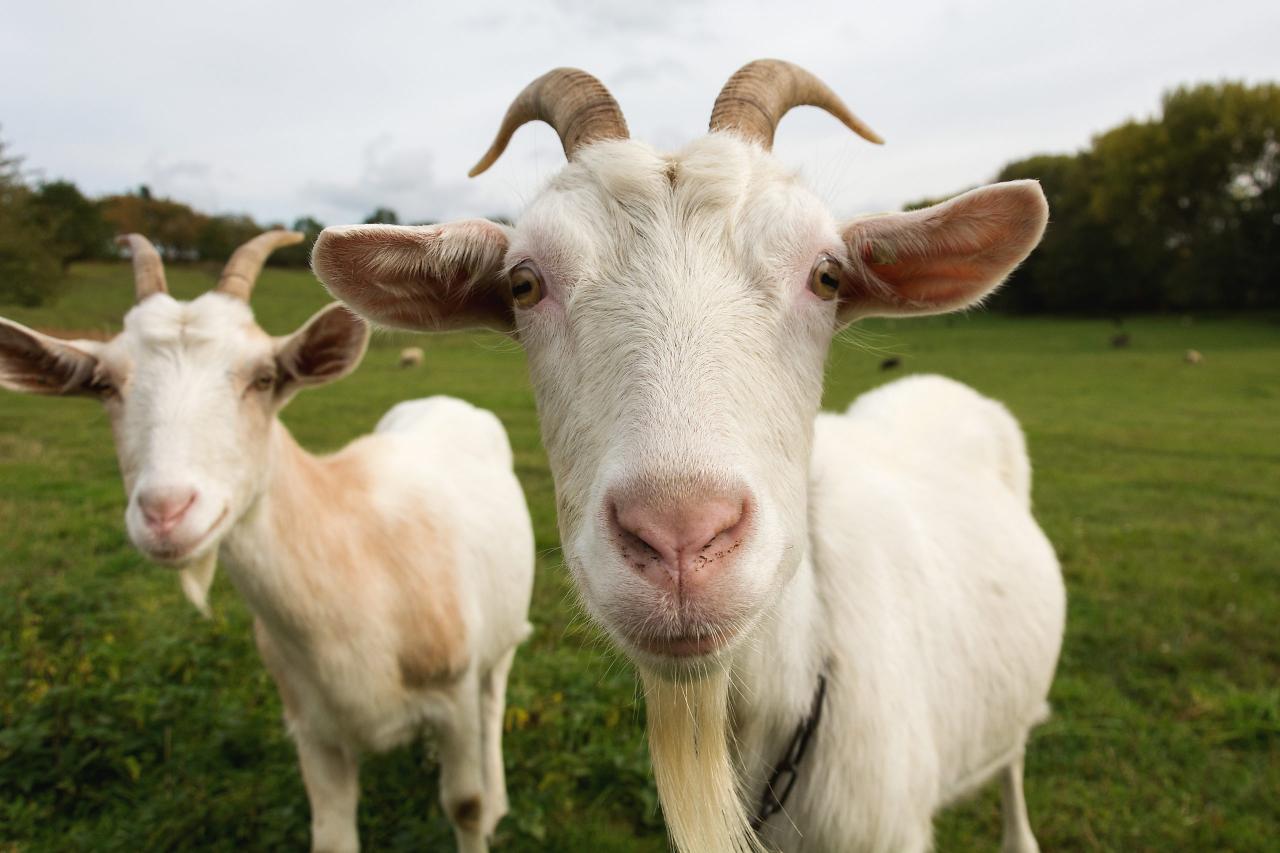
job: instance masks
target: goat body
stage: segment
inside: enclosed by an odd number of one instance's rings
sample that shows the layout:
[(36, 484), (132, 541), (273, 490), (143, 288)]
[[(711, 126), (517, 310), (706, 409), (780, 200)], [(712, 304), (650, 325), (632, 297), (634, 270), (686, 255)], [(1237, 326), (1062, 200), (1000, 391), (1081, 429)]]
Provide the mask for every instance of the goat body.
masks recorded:
[(426, 727), (442, 733), (442, 803), (458, 829), (461, 849), (478, 849), (506, 809), (500, 745), (505, 682), (514, 651), (529, 631), (526, 615), (532, 582), (532, 531), (504, 431), (493, 415), (454, 398), (437, 397), (399, 404), (384, 417), (377, 430), (330, 457), (314, 458), (300, 449), (277, 421), (272, 432), (271, 471), (261, 497), (224, 539), (221, 554), (230, 578), (255, 614), (255, 634), (262, 657), (279, 688), (313, 802), (314, 844), (321, 849), (353, 849), (356, 763), (361, 752), (385, 750), (404, 743)]
[(1035, 850), (1020, 795), (1021, 755), (1028, 731), (1048, 713), (1044, 698), (1053, 676), (1062, 635), (1065, 595), (1057, 559), (1029, 511), (1030, 472), (1020, 428), (1002, 406), (942, 377), (910, 377), (862, 396), (844, 413), (817, 416), (810, 482), (810, 552), (753, 645), (732, 668), (739, 772), (746, 792), (756, 796), (799, 720), (805, 716), (819, 672), (828, 677), (827, 707), (785, 815), (770, 820), (763, 835), (768, 846), (786, 851), (924, 851), (930, 846), (932, 814), (1001, 772), (1018, 771), (1018, 794), (1006, 802), (1006, 850)]

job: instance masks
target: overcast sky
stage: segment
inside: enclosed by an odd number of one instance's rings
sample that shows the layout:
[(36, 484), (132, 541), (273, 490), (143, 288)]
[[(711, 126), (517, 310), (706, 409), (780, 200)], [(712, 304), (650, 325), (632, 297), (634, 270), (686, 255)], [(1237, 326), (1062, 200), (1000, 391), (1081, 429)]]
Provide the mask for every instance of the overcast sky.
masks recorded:
[(0, 43), (0, 137), (40, 177), (72, 179), (91, 195), (123, 191), (141, 184), (210, 212), (247, 212), (265, 223), (310, 214), (329, 224), (359, 221), (377, 205), (391, 206), (407, 221), (515, 212), (564, 161), (556, 134), (544, 125), (526, 126), (493, 170), (472, 181), (464, 173), (485, 150), (511, 98), (531, 79), (560, 64), (582, 67), (602, 79), (622, 105), (634, 136), (670, 150), (703, 132), (715, 94), (730, 74), (749, 59), (770, 56), (799, 62), (827, 81), (889, 144), (871, 147), (818, 110), (798, 109), (783, 121), (774, 149), (780, 158), (798, 168), (839, 215), (895, 208), (914, 197), (947, 194), (989, 179), (1006, 161), (1033, 153), (1075, 151), (1102, 129), (1156, 111), (1161, 92), (1179, 83), (1224, 79), (1280, 80), (1280, 1), (1177, 2), (989, 0), (890, 0), (886, 2), (727, 2), (723, 0), (585, 0), (337, 2), (60, 2), (4, 3)]

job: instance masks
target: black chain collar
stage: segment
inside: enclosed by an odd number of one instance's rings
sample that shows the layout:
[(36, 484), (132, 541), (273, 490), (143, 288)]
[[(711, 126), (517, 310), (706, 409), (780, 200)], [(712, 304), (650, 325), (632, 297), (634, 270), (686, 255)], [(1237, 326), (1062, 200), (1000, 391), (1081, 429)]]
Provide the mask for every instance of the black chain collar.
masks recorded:
[(826, 692), (826, 676), (820, 673), (809, 713), (797, 727), (781, 760), (774, 766), (763, 791), (758, 807), (750, 825), (753, 831), (758, 833), (766, 821), (775, 814), (782, 810), (798, 779), (798, 770), (810, 744), (821, 718)]

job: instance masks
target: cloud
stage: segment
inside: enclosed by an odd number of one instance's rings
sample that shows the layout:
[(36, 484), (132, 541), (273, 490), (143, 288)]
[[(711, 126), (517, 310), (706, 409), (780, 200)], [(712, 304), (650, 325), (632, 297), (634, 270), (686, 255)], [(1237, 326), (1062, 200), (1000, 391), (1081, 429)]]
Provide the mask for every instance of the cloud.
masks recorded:
[(556, 65), (580, 66), (598, 76), (616, 94), (635, 137), (663, 149), (678, 148), (704, 131), (713, 99), (731, 72), (753, 57), (774, 56), (798, 62), (816, 72), (890, 143), (883, 148), (869, 146), (814, 109), (795, 110), (780, 126), (775, 152), (785, 164), (800, 170), (841, 215), (946, 193), (989, 179), (1005, 161), (1035, 152), (1073, 150), (1110, 125), (1157, 109), (1160, 92), (1180, 83), (1228, 78), (1256, 81), (1280, 77), (1279, 5), (1272, 0), (1223, 0), (1216, 4), (1184, 4), (1177, 14), (1152, 14), (1149, 0), (1087, 0), (1055, 7), (1009, 0), (853, 3), (848, 0), (692, 0), (546, 0), (516, 4), (490, 0), (453, 4), (407, 0), (361, 5), (335, 0), (288, 4), (225, 0), (213, 17), (157, 0), (106, 4), (83, 2), (15, 4), (0, 31), (0, 78), (23, 84), (0, 87), (4, 138), (34, 171), (70, 179), (95, 195), (151, 183), (156, 190), (215, 210), (247, 211), (263, 221), (288, 221), (307, 212), (330, 222), (356, 221), (381, 204), (395, 207), (404, 218), (425, 219), (515, 212), (564, 161), (555, 134), (545, 127), (522, 128), (495, 169), (473, 182), (462, 176), (488, 144), (507, 103), (524, 85)]
[(371, 141), (364, 147), (362, 164), (359, 173), (345, 180), (308, 181), (299, 194), (303, 202), (319, 207), (316, 213), (333, 221), (352, 221), (380, 207), (388, 207), (396, 211), (402, 221), (439, 221), (469, 215), (481, 205), (481, 195), (475, 185), (460, 181), (441, 181), (435, 175), (435, 155), (429, 146), (397, 147), (390, 135), (383, 134)]
[(200, 210), (210, 212), (224, 212), (222, 187), (235, 185), (235, 176), (230, 170), (219, 168), (212, 162), (188, 159), (170, 159), (159, 153), (152, 153), (145, 161), (140, 171), (141, 177), (138, 183), (146, 184), (156, 196), (169, 198), (189, 204)]
[(554, 0), (554, 5), (565, 16), (581, 26), (589, 35), (622, 34), (663, 34), (677, 31), (693, 17), (699, 17), (706, 4), (695, 0), (643, 0), (639, 2), (623, 0)]
[(690, 70), (687, 63), (673, 58), (661, 58), (659, 59), (625, 63), (612, 71), (609, 76), (609, 84), (614, 87), (623, 87), (639, 84), (652, 85), (650, 84), (675, 81), (687, 77)]

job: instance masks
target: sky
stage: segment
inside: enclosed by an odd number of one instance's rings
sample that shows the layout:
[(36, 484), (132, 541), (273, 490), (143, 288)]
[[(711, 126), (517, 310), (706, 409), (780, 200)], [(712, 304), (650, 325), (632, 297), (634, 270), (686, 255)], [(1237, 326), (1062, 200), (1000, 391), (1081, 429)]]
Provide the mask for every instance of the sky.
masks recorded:
[(142, 185), (211, 213), (248, 213), (265, 224), (310, 215), (327, 224), (358, 222), (378, 206), (390, 206), (407, 222), (517, 213), (565, 160), (555, 132), (540, 123), (521, 128), (499, 164), (475, 180), (465, 174), (486, 149), (509, 102), (527, 83), (554, 66), (579, 66), (598, 76), (619, 100), (633, 135), (663, 150), (675, 150), (704, 132), (714, 98), (731, 73), (751, 58), (776, 57), (799, 63), (825, 80), (888, 144), (873, 147), (815, 108), (796, 109), (780, 125), (773, 151), (841, 215), (896, 209), (909, 200), (947, 195), (991, 179), (1004, 163), (1035, 153), (1075, 151), (1111, 125), (1156, 113), (1161, 93), (1179, 84), (1227, 79), (1280, 80), (1280, 1), (1175, 2), (993, 0), (858, 2), (728, 2), (724, 0), (602, 0), (287, 2), (4, 2), (0, 29), (0, 137), (36, 178), (73, 180), (91, 196), (126, 191)]

